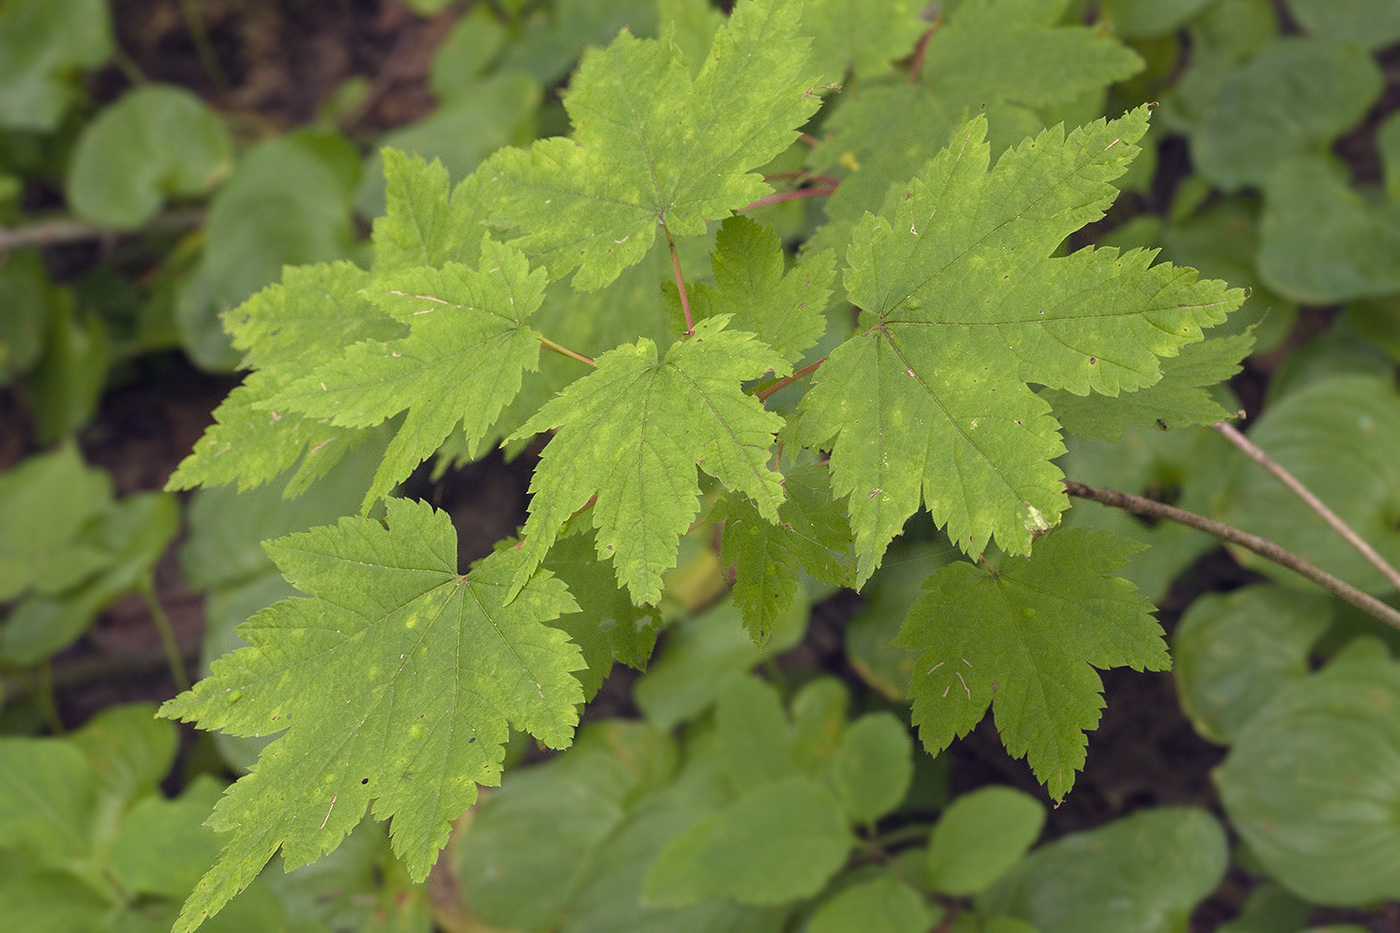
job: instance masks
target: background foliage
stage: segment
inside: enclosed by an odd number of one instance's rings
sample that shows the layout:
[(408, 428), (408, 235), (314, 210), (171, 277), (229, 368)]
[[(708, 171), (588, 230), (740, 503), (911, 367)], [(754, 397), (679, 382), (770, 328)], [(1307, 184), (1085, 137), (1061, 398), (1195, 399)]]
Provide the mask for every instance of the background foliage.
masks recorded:
[[(695, 374), (782, 375), (827, 357), (857, 326), (834, 270), (851, 249), (922, 249), (869, 214), (982, 113), (992, 161), (1027, 136), (1159, 104), (1107, 218), (1037, 234), (1086, 276), (1089, 246), (1150, 249), (1249, 294), (1212, 337), (1163, 362), (1169, 378), (1109, 409), (1076, 395), (1072, 372), (1029, 378), (1067, 432), (1057, 466), (1072, 478), (1169, 502), (1264, 536), (1395, 605), (1394, 586), (1280, 485), (1204, 425), (1240, 410), (1248, 433), (1393, 563), (1400, 559), (1400, 17), (1386, 0), (965, 0), (926, 5), (807, 0), (801, 20), (814, 54), (804, 71), (798, 39), (760, 42), (710, 69), (675, 65), (704, 57), (727, 13), (699, 0), (387, 3), (375, 15), (397, 43), (280, 109), (258, 65), (258, 17), (215, 2), (134, 6), (97, 0), (0, 0), (0, 679), (0, 914), (28, 929), (167, 929), (224, 840), (202, 826), (224, 786), (259, 759), (263, 710), (233, 707), (218, 735), (181, 731), (151, 714), (215, 660), (296, 611), (372, 617), (382, 597), (334, 560), (434, 566), (396, 621), (450, 609), (458, 627), (520, 625), (515, 640), (564, 672), (509, 718), (552, 748), (565, 745), (587, 697), (574, 747), (556, 756), (491, 715), (490, 740), (506, 743), (506, 780), (457, 823), (433, 875), (354, 805), (303, 801), (286, 813), (348, 841), (318, 862), (327, 838), (289, 842), (252, 884), (203, 928), (248, 929), (1042, 930), (1395, 930), (1400, 866), (1399, 699), (1394, 633), (1275, 566), (1190, 529), (1081, 503), (1024, 565), (988, 552), (1003, 598), (980, 609), (974, 684), (931, 670), (928, 639), (953, 639), (985, 572), (926, 519), (871, 517), (842, 470), (846, 450), (820, 392), (804, 403), (797, 436), (832, 450), (833, 480), (810, 464), (788, 471), (778, 527), (763, 485), (696, 488), (673, 507), (586, 528), (525, 513), (525, 477), (556, 476), (573, 510), (601, 490), (557, 475), (616, 443), (569, 433), (590, 403), (624, 426), (637, 399), (553, 396), (578, 376), (577, 362), (540, 350), (533, 329), (594, 357), (626, 341), (668, 348), (683, 314), (668, 259), (653, 214), (671, 212), (698, 331), (713, 339)], [(1107, 672), (1106, 720), (1062, 809), (1000, 745), (1048, 760), (996, 712), (1001, 738), (978, 721), (1024, 665), (996, 618), (1019, 609), (1014, 588), (1062, 586), (1056, 563), (1129, 579), (1142, 594), (1121, 609), (1128, 631), (1152, 602), (1171, 635), (1172, 675)], [(541, 205), (485, 181), (597, 178), (615, 162), (603, 63), (623, 59), (658, 100), (710, 101), (657, 135), (658, 164), (678, 166), (632, 209), (603, 213), (584, 189), (559, 223), (506, 246), (466, 236), (493, 197), (497, 221), (525, 223)], [(461, 813), (495, 766), (473, 736), (433, 750), (455, 784), (435, 802), (373, 789), (397, 836)], [(160, 491), (228, 391), (221, 442), (255, 436), (256, 401), (276, 398), (291, 424), (253, 466), (194, 459), (174, 474), (193, 494)], [(386, 317), (359, 295), (372, 276), (400, 275), (398, 291), (515, 309), (485, 325), (414, 324), (409, 300)], [(374, 360), (334, 357), (356, 339), (396, 343), (433, 377), (418, 397), (348, 385)], [(615, 528), (644, 517), (668, 540), (686, 532), (701, 507), (726, 530), (685, 533), (675, 560), (593, 559)], [(847, 285), (866, 314), (949, 296), (920, 291), (852, 263)], [(1073, 736), (1099, 722), (1098, 674), (1084, 664), (1084, 682), (1041, 712)], [(278, 714), (315, 721), (359, 670), (325, 665)], [(399, 484), (428, 506), (392, 498), (387, 524), (436, 523), (410, 555), (372, 518), (343, 519)], [(940, 678), (987, 701), (935, 738), (925, 719)], [(494, 711), (511, 699), (495, 658), (444, 669)], [(831, 83), (790, 114), (759, 113), (752, 101)], [(1074, 742), (1058, 775), (1035, 768), (1058, 800), (1085, 759)], [(489, 347), (523, 380), (518, 398), (479, 366)], [(746, 295), (764, 296), (735, 315), (774, 350), (744, 343), (724, 316)], [(1149, 744), (1115, 741), (1115, 720), (1151, 724)], [(824, 329), (799, 315), (764, 317), (771, 306), (826, 308)], [(710, 191), (707, 166), (723, 165), (755, 174)], [(1164, 667), (1143, 649), (1094, 661)], [(262, 767), (311, 767), (288, 745)], [(646, 361), (613, 356), (597, 372), (628, 373)], [(533, 434), (562, 425), (557, 441), (542, 458)], [(524, 525), (524, 551), (490, 546)], [(1124, 588), (1107, 581), (1080, 599), (1106, 601)], [(918, 196), (881, 216), (917, 220)], [(317, 301), (338, 312), (334, 334), (316, 320)], [(467, 594), (450, 582), (478, 558)], [(362, 767), (365, 748), (346, 747), (344, 768)], [(1160, 726), (1178, 704), (1191, 728)], [(791, 418), (796, 389), (771, 398)], [(955, 540), (993, 531), (950, 524)], [(557, 248), (583, 236), (581, 261)], [(752, 431), (773, 430), (754, 405)]]

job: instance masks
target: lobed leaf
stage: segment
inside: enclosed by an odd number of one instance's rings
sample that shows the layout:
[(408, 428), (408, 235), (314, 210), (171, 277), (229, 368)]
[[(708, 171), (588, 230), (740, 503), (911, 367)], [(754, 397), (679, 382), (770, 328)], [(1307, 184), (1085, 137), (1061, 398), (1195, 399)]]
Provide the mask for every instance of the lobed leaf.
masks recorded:
[(889, 543), (923, 501), (937, 524), (968, 554), (980, 553), (992, 537), (1008, 553), (1028, 554), (1034, 536), (1053, 526), (1068, 504), (1052, 459), (1065, 451), (1048, 404), (1029, 389), (1030, 382), (1083, 395), (1091, 390), (1108, 395), (1149, 386), (1160, 378), (1158, 356), (1173, 356), (1241, 303), (1243, 294), (1166, 264), (1149, 267), (1153, 253), (1086, 249), (1061, 258), (1050, 256), (1068, 234), (1100, 216), (1116, 194), (1110, 182), (1125, 170), (1148, 123), (1145, 106), (1114, 122), (1100, 121), (1066, 134), (1056, 127), (1006, 153), (990, 173), (985, 119), (973, 119), (913, 183), (907, 196), (880, 216), (867, 215), (855, 232), (845, 279), (851, 302), (865, 311), (865, 330), (833, 351), (801, 406), (800, 434), (806, 446), (831, 448), (833, 494), (847, 497), (856, 539), (858, 585), (870, 577)]
[(420, 503), (390, 498), (386, 526), (357, 516), (273, 542), (267, 548), (286, 578), (311, 597), (285, 600), (259, 613), (239, 631), (252, 644), (220, 659), (201, 683), (163, 706), (159, 714), (239, 735), (258, 735), (287, 730), (222, 798), (209, 825), (232, 834), (213, 869), (204, 876), (182, 911), (176, 930), (191, 931), (250, 882), (279, 847), (289, 867), (314, 861), (357, 825), (372, 800), (375, 817), (392, 819), (392, 845), (416, 881), (425, 878), (456, 817), (477, 799), (477, 784), (498, 784), (509, 723), (555, 748), (569, 745), (583, 693), (571, 672), (583, 666), (579, 649), (546, 623), (578, 608), (563, 585), (547, 573), (536, 574), (508, 607), (504, 595), (523, 557), (514, 550), (497, 551), (463, 576), (455, 573), (456, 543), (448, 516)]
[(673, 344), (662, 360), (653, 341), (644, 339), (603, 354), (593, 372), (573, 383), (512, 435), (524, 438), (551, 428), (560, 429), (545, 449), (530, 485), (532, 497), (520, 547), (525, 557), (511, 588), (516, 593), (543, 559), (566, 521), (596, 496), (592, 512), (599, 559), (612, 559), (619, 582), (625, 584), (637, 604), (654, 604), (661, 596), (661, 573), (675, 565), (679, 539), (699, 512), (698, 468), (751, 499), (764, 517), (775, 521), (782, 497), (782, 475), (768, 467), (769, 451), (783, 420), (741, 390), (741, 383), (771, 371), (786, 375), (791, 366), (750, 333), (724, 330), (729, 316), (720, 315), (696, 324), (693, 336)]
[(1167, 670), (1171, 664), (1150, 603), (1128, 582), (1112, 575), (1144, 546), (1110, 533), (1069, 530), (1044, 537), (1031, 560), (1007, 558), (991, 568), (958, 561), (932, 575), (906, 618), (898, 643), (921, 652), (912, 680), (913, 721), (925, 746), (935, 755), (977, 725), (990, 706), (1006, 749), (1015, 757), (1024, 756), (1056, 801), (1064, 798), (1085, 758), (1085, 731), (1096, 727), (1103, 705), (1101, 681), (1092, 669), (1128, 665), (1136, 669)]

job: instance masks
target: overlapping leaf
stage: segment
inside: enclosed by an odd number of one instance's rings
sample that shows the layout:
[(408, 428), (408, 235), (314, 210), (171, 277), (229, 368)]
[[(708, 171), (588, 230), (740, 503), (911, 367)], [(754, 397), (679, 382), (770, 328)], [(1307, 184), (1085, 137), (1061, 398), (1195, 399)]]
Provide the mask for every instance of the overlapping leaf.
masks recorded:
[(367, 509), (437, 449), (456, 425), (462, 424), (468, 444), (476, 444), (489, 433), (502, 409), (519, 392), (523, 371), (538, 369), (539, 334), (523, 322), (542, 302), (546, 280), (543, 269), (531, 270), (520, 251), (486, 239), (481, 246), (481, 265), (476, 271), (450, 261), (440, 270), (424, 267), (376, 279), (373, 298), (395, 318), (410, 325), (410, 335), (394, 342), (368, 341), (351, 346), (343, 356), (299, 379), (260, 407), (298, 411), (340, 427), (361, 428), (379, 424), (405, 410), (409, 412), (390, 445), (362, 506)]
[(1153, 253), (1086, 249), (1062, 258), (1049, 257), (1066, 235), (1100, 216), (1116, 194), (1110, 182), (1124, 171), (1147, 124), (1146, 107), (1116, 121), (1092, 123), (1069, 134), (1050, 129), (1005, 154), (990, 173), (983, 118), (969, 122), (897, 205), (881, 216), (866, 215), (855, 235), (845, 280), (851, 302), (865, 310), (864, 331), (838, 347), (818, 373), (818, 385), (803, 399), (799, 428), (808, 446), (831, 447), (833, 494), (848, 497), (858, 561), (857, 582), (863, 584), (921, 501), (965, 552), (978, 554), (992, 537), (1008, 553), (1028, 554), (1034, 536), (1054, 525), (1067, 503), (1053, 459), (1064, 451), (1049, 405), (1030, 390), (1027, 382), (1084, 394), (1092, 390), (1109, 396), (1150, 385), (1160, 379), (1159, 356), (1173, 356), (1242, 301), (1243, 294), (1166, 264), (1149, 267)]
[(539, 140), (530, 150), (503, 149), (482, 168), (496, 205), (493, 222), (525, 232), (514, 243), (549, 266), (553, 278), (579, 267), (573, 286), (586, 291), (608, 284), (626, 267), (643, 258), (654, 239), (658, 222), (676, 236), (703, 234), (706, 221), (729, 215), (771, 190), (759, 175), (750, 173), (786, 148), (820, 103), (807, 64), (809, 40), (798, 36), (799, 3), (794, 0), (744, 0), (717, 34), (708, 56), (695, 77), (677, 46), (667, 41), (637, 39), (625, 30), (606, 50), (589, 50), (572, 79), (564, 101), (574, 125), (574, 137)]
[(279, 846), (289, 867), (310, 862), (334, 847), (360, 820), (372, 800), (377, 818), (392, 818), (393, 845), (417, 881), (425, 877), (457, 816), (477, 799), (477, 785), (498, 783), (508, 722), (553, 747), (569, 745), (583, 693), (571, 672), (583, 666), (578, 649), (562, 632), (543, 624), (578, 608), (562, 583), (546, 572), (537, 573), (508, 607), (506, 588), (524, 558), (512, 549), (496, 552), (463, 576), (456, 574), (456, 540), (448, 517), (424, 504), (391, 498), (386, 526), (358, 517), (281, 539), (267, 548), (289, 581), (312, 598), (285, 600), (263, 611), (239, 631), (252, 645), (218, 660), (206, 680), (163, 706), (160, 714), (245, 736), (289, 730), (265, 750), (253, 772), (236, 783), (219, 803), (210, 825), (232, 835), (214, 868), (201, 881), (183, 910), (177, 930), (190, 931), (251, 881)]
[(301, 461), (301, 467), (288, 485), (286, 495), (296, 495), (335, 464), (346, 451), (364, 441), (364, 429), (338, 427), (322, 419), (258, 408), (302, 375), (307, 367), (338, 357), (345, 347), (360, 339), (388, 341), (403, 334), (404, 327), (358, 294), (369, 284), (369, 274), (346, 262), (286, 269), (283, 281), (264, 290), (225, 317), (236, 348), (246, 351), (242, 366), (255, 370), (214, 411), (215, 421), (166, 483), (169, 491), (237, 482), (241, 489), (264, 484)]
[(1103, 705), (1101, 682), (1093, 669), (1125, 665), (1138, 669), (1165, 670), (1171, 664), (1150, 604), (1129, 582), (1113, 576), (1143, 545), (1108, 533), (1067, 530), (1044, 538), (1029, 561), (1007, 557), (993, 570), (966, 562), (951, 563), (926, 581), (924, 593), (911, 609), (898, 642), (921, 653), (912, 680), (913, 718), (924, 744), (934, 755), (978, 724), (990, 705), (1003, 742), (1012, 756), (1025, 757), (1056, 801), (1065, 797), (1085, 759), (1085, 731), (1096, 727)]
[(698, 468), (753, 500), (763, 517), (774, 522), (783, 496), (781, 475), (768, 467), (769, 451), (782, 420), (740, 389), (742, 381), (792, 371), (783, 358), (749, 333), (725, 330), (729, 316), (719, 315), (698, 323), (692, 336), (673, 345), (662, 360), (650, 339), (624, 345), (599, 357), (596, 370), (568, 387), (515, 433), (524, 437), (552, 428), (560, 428), (545, 450), (530, 486), (532, 500), (521, 546), (526, 558), (514, 581), (517, 590), (545, 556), (563, 524), (596, 495), (592, 517), (599, 559), (612, 559), (619, 582), (626, 584), (636, 603), (654, 603), (661, 595), (661, 572), (675, 565), (678, 540), (699, 512)]

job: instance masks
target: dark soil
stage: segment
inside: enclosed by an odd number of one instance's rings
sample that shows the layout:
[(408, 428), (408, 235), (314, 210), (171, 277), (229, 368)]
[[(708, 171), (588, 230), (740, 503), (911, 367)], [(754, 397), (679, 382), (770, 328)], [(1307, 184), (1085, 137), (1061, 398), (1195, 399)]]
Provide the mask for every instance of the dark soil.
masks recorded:
[[(367, 141), (377, 132), (422, 117), (434, 103), (424, 84), (431, 53), (451, 25), (452, 13), (421, 21), (396, 0), (201, 0), (196, 4), (225, 77), (215, 77), (202, 64), (177, 0), (113, 0), (119, 45), (141, 74), (191, 88), (230, 117), (244, 142), (310, 121), (343, 82), (356, 76), (370, 83), (364, 104), (342, 121), (342, 129)], [(1112, 670), (1103, 674), (1107, 705), (1100, 728), (1090, 735), (1087, 766), (1068, 799), (1050, 813), (1047, 837), (1098, 826), (1140, 809), (1168, 804), (1201, 806), (1222, 815), (1210, 774), (1225, 752), (1198, 737), (1182, 714), (1171, 675)], [(96, 418), (79, 436), (86, 459), (112, 473), (119, 495), (159, 488), (211, 420), (211, 412), (238, 379), (201, 373), (172, 353), (140, 361), (128, 380), (109, 391)], [(177, 693), (146, 607), (137, 597), (126, 597), (110, 609), (84, 641), (55, 660), (61, 718), (74, 728), (104, 706), (133, 701), (161, 702)], [(434, 483), (420, 475), (414, 492), (451, 512), (462, 539), (462, 561), (480, 557), (523, 519), (530, 458), (509, 464), (494, 456)], [(989, 720), (950, 750), (950, 787), (956, 794), (987, 784), (1010, 784), (1045, 799), (1026, 764), (1009, 758)], [(158, 598), (171, 618), (188, 664), (194, 664), (203, 630), (202, 597), (187, 590), (175, 560), (178, 540), (157, 569)], [(795, 662), (850, 675), (840, 658), (841, 628), (861, 602), (845, 593), (820, 607), (803, 650), (788, 655)], [(1236, 565), (1221, 551), (1201, 561), (1169, 600), (1161, 616), (1169, 630), (1191, 597), (1203, 591), (1233, 588), (1244, 578)], [(37, 446), (22, 405), (12, 393), (0, 391), (0, 467), (12, 464)], [(1211, 931), (1236, 914), (1255, 881), (1234, 868), (1214, 896), (1196, 911), (1191, 930)], [(591, 713), (629, 711), (630, 673), (619, 671), (601, 693)], [(113, 67), (93, 78), (91, 90), (98, 102), (113, 99), (129, 85), (124, 71)], [(1400, 912), (1391, 908), (1354, 919), (1374, 931), (1400, 931)], [(1161, 164), (1187, 172), (1179, 141), (1168, 140)], [(1317, 914), (1317, 921), (1345, 919), (1345, 913)], [(1358, 156), (1358, 170), (1365, 175), (1373, 168)], [(81, 253), (57, 265), (81, 265)]]

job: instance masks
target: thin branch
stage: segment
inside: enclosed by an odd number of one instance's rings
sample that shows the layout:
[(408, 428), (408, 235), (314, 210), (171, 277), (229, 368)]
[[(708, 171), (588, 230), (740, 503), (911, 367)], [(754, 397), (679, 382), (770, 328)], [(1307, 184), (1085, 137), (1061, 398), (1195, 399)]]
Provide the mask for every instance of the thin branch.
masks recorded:
[(205, 211), (178, 211), (159, 215), (140, 230), (120, 231), (69, 218), (57, 218), (36, 222), (25, 226), (0, 230), (0, 253), (27, 246), (48, 246), (144, 232), (165, 232), (191, 229), (201, 225), (205, 218)]
[(1395, 589), (1400, 590), (1400, 573), (1298, 480), (1282, 466), (1230, 424), (1221, 421), (1212, 426), (1222, 435), (1279, 480), (1321, 517), (1326, 523), (1382, 573)]
[(792, 171), (788, 172), (780, 172), (764, 175), (764, 181), (787, 180), (819, 181), (825, 184), (833, 186), (840, 184), (840, 179), (825, 175), (813, 174), (803, 171)]
[(1091, 500), (1147, 517), (1173, 521), (1204, 532), (1224, 542), (1238, 545), (1299, 574), (1356, 607), (1395, 628), (1400, 630), (1400, 611), (1322, 570), (1304, 559), (1268, 540), (1203, 516), (1145, 498), (1116, 491), (1097, 488), (1065, 478), (1064, 485), (1069, 495)]
[(939, 14), (933, 23), (920, 38), (912, 61), (908, 79), (909, 83), (913, 84), (917, 82), (924, 64), (929, 43), (940, 27), (942, 19), (941, 9)]
[(791, 200), (829, 195), (837, 190), (836, 184), (827, 186), (803, 188), (788, 192), (776, 193), (756, 200), (740, 209), (739, 213), (745, 212), (773, 204)]
[(765, 401), (777, 392), (797, 381), (821, 367), (827, 358), (823, 358), (799, 370), (757, 393), (755, 397), (761, 401)]
[(231, 85), (214, 50), (202, 17), (193, 0), (178, 0), (184, 22), (193, 42), (199, 59), (203, 68), (220, 95), (225, 96), (231, 91)]
[(687, 328), (685, 337), (694, 335), (694, 326), (686, 288), (684, 282), (678, 255), (674, 239), (669, 230), (663, 226), (666, 236), (669, 250), (673, 265), (675, 278)]
[(579, 361), (591, 366), (597, 366), (594, 359), (567, 348), (539, 334), (536, 334), (542, 346), (556, 353)]
[(799, 134), (799, 140), (815, 148), (821, 145), (821, 141), (809, 134), (804, 132)]

